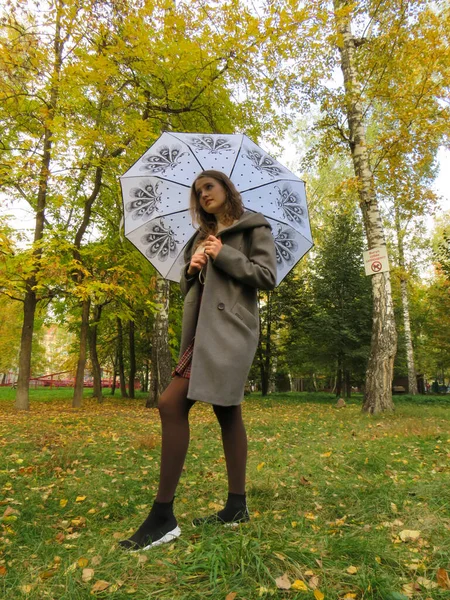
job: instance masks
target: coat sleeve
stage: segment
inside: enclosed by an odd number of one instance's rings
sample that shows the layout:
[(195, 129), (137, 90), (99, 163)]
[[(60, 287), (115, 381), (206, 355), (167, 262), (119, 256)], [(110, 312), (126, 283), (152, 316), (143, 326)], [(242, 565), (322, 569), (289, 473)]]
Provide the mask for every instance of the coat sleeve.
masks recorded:
[(242, 252), (228, 245), (224, 244), (214, 260), (214, 266), (220, 269), (235, 279), (249, 286), (265, 290), (271, 290), (275, 288), (277, 274), (275, 244), (269, 227), (263, 226), (252, 229), (249, 253), (249, 257), (245, 256)]
[(182, 293), (185, 298), (190, 288), (198, 276), (198, 274), (191, 276), (187, 275), (187, 271), (190, 264), (190, 260), (183, 268), (181, 272), (180, 284), (180, 288)]

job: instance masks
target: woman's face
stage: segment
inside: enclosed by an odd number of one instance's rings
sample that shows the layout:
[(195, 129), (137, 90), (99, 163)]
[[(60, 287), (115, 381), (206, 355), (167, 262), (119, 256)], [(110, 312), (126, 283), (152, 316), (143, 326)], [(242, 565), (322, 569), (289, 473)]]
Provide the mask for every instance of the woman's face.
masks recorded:
[(194, 187), (200, 204), (204, 211), (210, 214), (213, 214), (217, 216), (224, 212), (227, 198), (226, 190), (219, 181), (211, 177), (201, 177), (195, 182)]

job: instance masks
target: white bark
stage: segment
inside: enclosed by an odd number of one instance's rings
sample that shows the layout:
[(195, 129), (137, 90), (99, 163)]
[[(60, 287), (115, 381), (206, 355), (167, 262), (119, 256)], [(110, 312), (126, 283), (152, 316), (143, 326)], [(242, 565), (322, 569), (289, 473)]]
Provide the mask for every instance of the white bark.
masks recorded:
[[(334, 0), (334, 5), (338, 35), (338, 44), (346, 96), (346, 109), (350, 134), (349, 141), (355, 172), (359, 187), (360, 206), (362, 211), (369, 250), (385, 243), (383, 227), (374, 188), (373, 175), (370, 166), (366, 142), (366, 134), (361, 97), (361, 90), (356, 69), (355, 43), (351, 28), (351, 18), (348, 5), (341, 0)], [(365, 394), (363, 410), (370, 413), (374, 413), (393, 409), (392, 390), (393, 367), (397, 344), (397, 339), (391, 289), (390, 272), (376, 274), (372, 276), (373, 311), (371, 349), (366, 373)]]
[(395, 209), (395, 223), (397, 238), (397, 242), (399, 258), (399, 264), (401, 273), (400, 277), (402, 305), (404, 326), (405, 342), (408, 373), (408, 390), (409, 394), (416, 395), (418, 394), (417, 380), (414, 361), (414, 352), (413, 348), (409, 310), (409, 302), (407, 286), (407, 281), (404, 275), (405, 271), (404, 244), (404, 232), (401, 227), (400, 216), (397, 206)]
[(414, 395), (418, 394), (417, 380), (414, 361), (414, 354), (410, 323), (409, 306), (409, 302), (407, 288), (407, 281), (402, 278), (401, 283), (401, 292), (403, 312), (406, 352), (408, 371), (408, 390), (409, 394)]
[(154, 324), (152, 344), (152, 362), (150, 392), (147, 406), (156, 406), (160, 395), (170, 383), (171, 375), (171, 357), (168, 338), (169, 306), (169, 299), (170, 283), (159, 275), (157, 275), (156, 290), (156, 302), (160, 308), (158, 313), (155, 318)]

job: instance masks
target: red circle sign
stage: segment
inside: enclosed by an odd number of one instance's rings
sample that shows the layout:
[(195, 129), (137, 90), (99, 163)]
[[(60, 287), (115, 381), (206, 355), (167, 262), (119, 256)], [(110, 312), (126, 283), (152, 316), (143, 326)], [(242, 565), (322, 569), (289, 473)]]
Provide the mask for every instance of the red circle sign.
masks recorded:
[(371, 266), (372, 271), (377, 272), (381, 271), (382, 267), (382, 266), (381, 262), (377, 261), (376, 261), (372, 263)]

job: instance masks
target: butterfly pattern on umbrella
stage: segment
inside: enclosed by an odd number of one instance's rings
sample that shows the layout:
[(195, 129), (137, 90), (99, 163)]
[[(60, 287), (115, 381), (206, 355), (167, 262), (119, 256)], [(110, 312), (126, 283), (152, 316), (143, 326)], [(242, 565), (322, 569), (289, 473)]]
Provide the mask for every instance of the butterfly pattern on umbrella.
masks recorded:
[(154, 174), (165, 174), (166, 170), (174, 168), (180, 164), (180, 158), (186, 153), (182, 152), (180, 146), (173, 146), (170, 148), (167, 146), (162, 146), (156, 149), (156, 154), (145, 155), (142, 159), (142, 163), (147, 163), (140, 167), (140, 170), (148, 171)]
[(296, 260), (295, 253), (298, 248), (298, 244), (293, 236), (295, 235), (293, 232), (283, 228), (281, 224), (278, 224), (278, 231), (274, 238), (276, 253), (276, 259), (278, 264), (280, 265), (284, 262), (291, 266)]
[(289, 185), (285, 185), (282, 189), (277, 186), (275, 186), (278, 191), (279, 195), (277, 202), (278, 207), (283, 211), (284, 218), (290, 221), (295, 221), (302, 226), (303, 222), (303, 218), (305, 213), (304, 208), (300, 205), (301, 201), (299, 194), (292, 190)]
[(225, 151), (231, 151), (232, 149), (231, 144), (224, 139), (220, 138), (215, 139), (210, 136), (193, 137), (191, 142), (197, 150), (207, 150), (211, 154), (220, 154)]
[(255, 150), (248, 149), (247, 152), (248, 153), (243, 155), (250, 160), (257, 171), (262, 172), (268, 173), (272, 177), (276, 177), (280, 176), (283, 172), (282, 168), (276, 165), (274, 160), (269, 157), (269, 156)]
[(175, 239), (175, 235), (170, 227), (165, 227), (163, 220), (161, 218), (158, 222), (153, 223), (147, 227), (147, 233), (141, 238), (141, 242), (144, 246), (148, 246), (145, 251), (145, 253), (148, 257), (153, 259), (156, 258), (162, 262), (166, 261), (168, 257), (175, 258), (178, 252), (177, 247), (180, 242)]
[(131, 188), (129, 192), (129, 196), (134, 199), (126, 204), (126, 211), (132, 213), (132, 219), (135, 220), (140, 219), (147, 220), (154, 212), (158, 210), (157, 204), (161, 201), (161, 195), (158, 191), (159, 185), (158, 181), (155, 186), (150, 180), (144, 180), (139, 183), (139, 187)]

